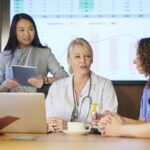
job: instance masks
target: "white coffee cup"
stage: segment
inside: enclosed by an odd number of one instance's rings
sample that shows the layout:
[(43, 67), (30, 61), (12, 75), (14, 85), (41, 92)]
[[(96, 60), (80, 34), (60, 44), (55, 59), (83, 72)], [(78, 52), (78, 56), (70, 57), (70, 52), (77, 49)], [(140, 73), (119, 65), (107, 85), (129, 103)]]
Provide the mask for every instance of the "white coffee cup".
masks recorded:
[(91, 127), (91, 125), (90, 124), (86, 124), (82, 122), (68, 122), (67, 125), (68, 130), (73, 132), (78, 131), (86, 131), (84, 130), (90, 131)]

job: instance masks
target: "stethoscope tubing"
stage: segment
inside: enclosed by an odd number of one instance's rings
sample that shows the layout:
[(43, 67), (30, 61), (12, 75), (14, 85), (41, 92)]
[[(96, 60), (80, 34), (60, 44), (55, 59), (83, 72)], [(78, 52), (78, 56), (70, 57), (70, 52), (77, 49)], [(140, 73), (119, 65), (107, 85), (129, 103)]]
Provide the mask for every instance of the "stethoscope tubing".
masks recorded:
[[(84, 101), (87, 99), (89, 99), (89, 107), (88, 112), (84, 120), (84, 122), (86, 122), (88, 118), (91, 107), (92, 101), (92, 99), (90, 95), (91, 89), (92, 80), (91, 77), (91, 73), (90, 75), (90, 82), (89, 86), (88, 95), (83, 98), (81, 104), (80, 108), (78, 112), (78, 121), (82, 121), (80, 119), (81, 112), (83, 105)], [(74, 103), (74, 107), (76, 107), (76, 101), (75, 96), (74, 92), (75, 94), (74, 85), (74, 76), (72, 79), (72, 87), (73, 97)]]

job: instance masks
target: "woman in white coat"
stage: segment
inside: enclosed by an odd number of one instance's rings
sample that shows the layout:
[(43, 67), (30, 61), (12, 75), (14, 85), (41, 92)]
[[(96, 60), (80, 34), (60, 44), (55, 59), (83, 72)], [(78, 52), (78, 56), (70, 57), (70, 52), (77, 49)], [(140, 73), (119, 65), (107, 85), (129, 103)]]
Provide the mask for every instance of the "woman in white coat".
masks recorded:
[(48, 119), (47, 121), (48, 125), (50, 131), (58, 132), (63, 130), (65, 128), (68, 121), (72, 121), (91, 122), (91, 104), (96, 101), (97, 105), (97, 113), (102, 113), (107, 110), (111, 111), (116, 112), (118, 104), (116, 94), (111, 81), (103, 77), (97, 75), (90, 70), (91, 65), (93, 61), (93, 51), (89, 43), (85, 39), (81, 38), (78, 38), (73, 40), (70, 44), (68, 48), (68, 52), (67, 59), (69, 66), (70, 66), (71, 76), (67, 77), (68, 78), (61, 79), (53, 83), (49, 90), (48, 95), (46, 99), (46, 111)]

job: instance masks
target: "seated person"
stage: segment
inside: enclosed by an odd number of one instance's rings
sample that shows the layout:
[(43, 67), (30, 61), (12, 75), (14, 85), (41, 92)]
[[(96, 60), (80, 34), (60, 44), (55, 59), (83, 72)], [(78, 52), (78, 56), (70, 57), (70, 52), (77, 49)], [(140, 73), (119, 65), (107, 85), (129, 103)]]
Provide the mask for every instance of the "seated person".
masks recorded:
[[(106, 113), (105, 117), (102, 118), (99, 123), (99, 131), (105, 136), (120, 136), (133, 137), (137, 137), (150, 138), (150, 123), (146, 123), (149, 122), (150, 122), (150, 80), (148, 79), (147, 83), (144, 89), (142, 98), (141, 99), (140, 113), (139, 120), (135, 120), (119, 116), (118, 114), (112, 113), (111, 112), (107, 113)], [(136, 58), (134, 60), (134, 64), (136, 64), (138, 72), (141, 74), (143, 74), (147, 77), (149, 77), (150, 75), (150, 38), (143, 38), (145, 39), (141, 39), (138, 43)]]
[(67, 61), (70, 66), (70, 70), (71, 74), (69, 77), (55, 81), (50, 88), (46, 100), (46, 109), (48, 120), (47, 120), (49, 131), (59, 132), (66, 128), (68, 121), (77, 122), (75, 121), (82, 122), (91, 122), (91, 104), (96, 101), (97, 105), (97, 113), (102, 113), (106, 110), (112, 111), (116, 113), (118, 104), (116, 94), (113, 86), (111, 81), (101, 76), (96, 75), (95, 73), (90, 70), (91, 65), (93, 61), (93, 51), (90, 45), (85, 39), (81, 38), (75, 38), (70, 44), (68, 48)]

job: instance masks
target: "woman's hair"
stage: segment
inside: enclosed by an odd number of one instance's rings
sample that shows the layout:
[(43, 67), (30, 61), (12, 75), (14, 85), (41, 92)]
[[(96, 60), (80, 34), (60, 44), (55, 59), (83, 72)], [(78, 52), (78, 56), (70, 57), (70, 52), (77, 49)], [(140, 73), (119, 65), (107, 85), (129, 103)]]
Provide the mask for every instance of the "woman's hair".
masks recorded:
[(150, 74), (150, 38), (144, 38), (140, 40), (139, 39), (138, 44), (137, 53), (139, 56), (141, 63), (142, 67), (144, 70), (147, 76), (148, 75)]
[[(149, 76), (150, 74), (150, 38), (144, 38), (138, 41), (137, 53), (140, 59), (141, 63), (142, 66), (140, 67), (142, 67), (144, 71), (146, 76)], [(150, 79), (147, 83), (147, 86), (150, 87)]]
[(93, 51), (91, 46), (88, 41), (83, 38), (77, 38), (73, 40), (72, 40), (68, 47), (67, 57), (69, 57), (70, 53), (74, 47), (74, 46), (79, 45), (84, 48), (88, 50), (90, 53), (92, 57), (93, 60)]
[(42, 48), (46, 48), (46, 46), (43, 46), (40, 41), (38, 35), (37, 29), (34, 21), (32, 17), (27, 14), (23, 13), (19, 13), (19, 14), (14, 15), (10, 28), (9, 37), (6, 45), (4, 49), (4, 51), (11, 50), (11, 51), (13, 54), (16, 49), (18, 45), (18, 41), (16, 35), (16, 27), (19, 20), (24, 19), (25, 19), (31, 22), (34, 28), (35, 32), (35, 36), (31, 44), (34, 46)]
[[(72, 50), (76, 45), (79, 45), (85, 49), (87, 49), (91, 55), (93, 61), (93, 50), (91, 46), (88, 41), (83, 38), (77, 38), (73, 40), (72, 40), (68, 47), (67, 56), (68, 57), (69, 57)], [(72, 73), (72, 70), (70, 66), (69, 67), (69, 72)]]

